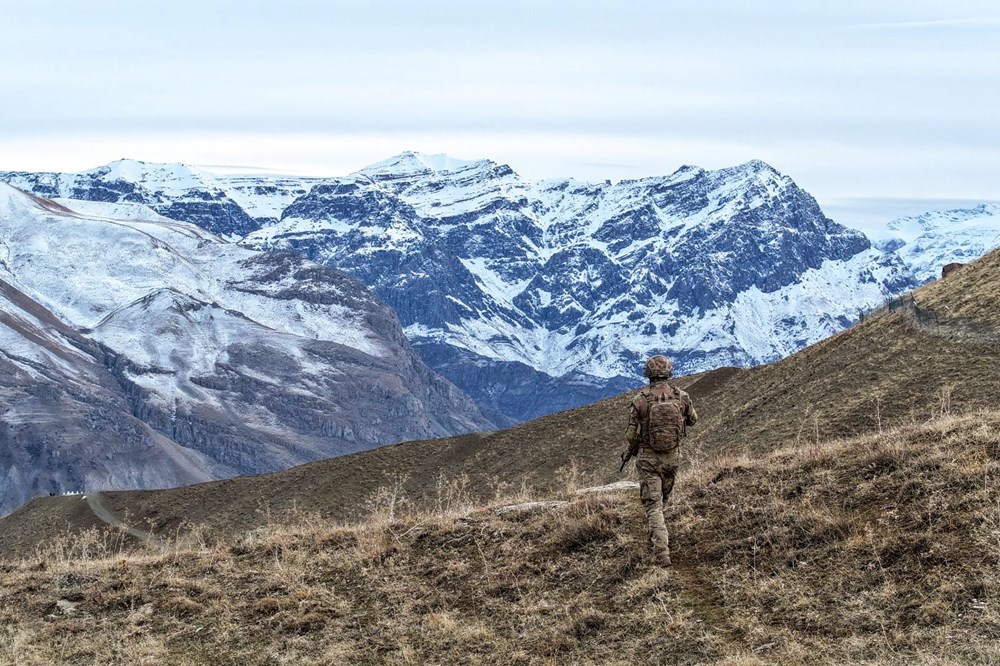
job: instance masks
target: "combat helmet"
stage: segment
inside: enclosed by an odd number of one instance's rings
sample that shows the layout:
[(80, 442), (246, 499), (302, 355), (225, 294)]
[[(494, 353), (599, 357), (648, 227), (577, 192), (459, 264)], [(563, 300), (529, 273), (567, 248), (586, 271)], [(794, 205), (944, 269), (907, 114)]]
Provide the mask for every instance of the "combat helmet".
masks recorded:
[(660, 355), (655, 355), (646, 362), (643, 373), (644, 376), (650, 379), (665, 379), (672, 377), (673, 367), (671, 361), (664, 356)]

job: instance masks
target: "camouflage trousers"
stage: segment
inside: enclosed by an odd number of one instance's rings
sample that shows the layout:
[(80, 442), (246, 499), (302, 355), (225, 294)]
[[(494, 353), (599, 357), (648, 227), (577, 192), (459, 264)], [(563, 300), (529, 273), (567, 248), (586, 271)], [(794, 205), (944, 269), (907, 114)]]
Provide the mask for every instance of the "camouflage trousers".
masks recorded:
[(665, 519), (665, 505), (673, 488), (679, 462), (677, 452), (663, 454), (650, 451), (644, 451), (637, 457), (635, 466), (640, 480), (640, 497), (646, 514), (648, 542), (657, 558), (669, 556), (669, 537)]

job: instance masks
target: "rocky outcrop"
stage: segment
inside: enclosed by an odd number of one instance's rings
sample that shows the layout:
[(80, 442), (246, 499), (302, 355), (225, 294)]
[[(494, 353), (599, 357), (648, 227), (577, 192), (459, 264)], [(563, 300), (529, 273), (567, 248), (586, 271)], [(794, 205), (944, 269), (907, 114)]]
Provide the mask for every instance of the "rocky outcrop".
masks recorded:
[(963, 268), (967, 264), (955, 262), (943, 266), (941, 273), (941, 277), (945, 278)]

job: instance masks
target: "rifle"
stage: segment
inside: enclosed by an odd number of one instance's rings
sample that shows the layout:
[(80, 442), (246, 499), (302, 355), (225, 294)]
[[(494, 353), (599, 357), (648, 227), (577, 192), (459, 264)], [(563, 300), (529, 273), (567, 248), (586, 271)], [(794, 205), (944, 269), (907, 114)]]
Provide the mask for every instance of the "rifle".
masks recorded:
[(637, 454), (639, 448), (637, 439), (634, 445), (630, 445), (628, 449), (620, 453), (621, 465), (619, 469), (619, 473), (623, 472), (625, 467), (629, 460)]

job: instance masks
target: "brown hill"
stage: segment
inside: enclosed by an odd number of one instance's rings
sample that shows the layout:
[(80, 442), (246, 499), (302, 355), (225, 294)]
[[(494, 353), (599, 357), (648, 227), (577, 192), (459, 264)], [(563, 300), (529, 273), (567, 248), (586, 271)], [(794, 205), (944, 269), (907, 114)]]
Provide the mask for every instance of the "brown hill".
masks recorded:
[(149, 663), (178, 664), (631, 664), (636, 662), (760, 666), (764, 664), (1000, 664), (1000, 592), (996, 477), (1000, 471), (1000, 411), (948, 417), (858, 437), (795, 445), (770, 452), (693, 462), (671, 504), (674, 568), (654, 567), (644, 545), (641, 507), (635, 492), (560, 496), (568, 502), (535, 510), (469, 512), (474, 499), (456, 492), (447, 511), (399, 512), (387, 496), (379, 511), (362, 524), (343, 527), (306, 515), (206, 547), (195, 538), (181, 539), (160, 553), (145, 548), (125, 551), (90, 534), (56, 541), (30, 558), (0, 564), (0, 663), (34, 664)]
[[(1000, 347), (991, 337), (1000, 333), (992, 294), (1000, 293), (1000, 252), (995, 252), (945, 280), (922, 288), (892, 311), (888, 309), (843, 332), (779, 362), (749, 370), (725, 369), (678, 380), (692, 395), (702, 419), (685, 444), (689, 462), (747, 453), (761, 455), (787, 443), (809, 443), (927, 421), (930, 416), (995, 408), (1000, 404)], [(192, 523), (225, 533), (238, 533), (277, 519), (292, 508), (315, 512), (329, 519), (347, 520), (364, 515), (381, 490), (397, 487), (410, 501), (433, 506), (457, 484), (483, 502), (512, 488), (554, 489), (574, 478), (594, 483), (617, 479), (617, 459), (629, 397), (624, 395), (495, 433), (399, 444), (350, 456), (309, 464), (280, 473), (157, 491), (106, 493), (103, 501), (112, 511), (136, 524), (149, 524), (162, 534)], [(38, 529), (36, 512), (43, 511), (57, 523), (49, 498), (40, 498), (0, 521), (0, 552), (29, 549), (52, 534)]]

